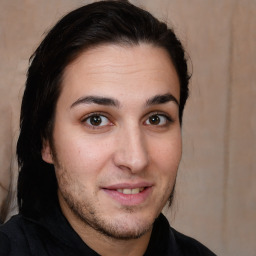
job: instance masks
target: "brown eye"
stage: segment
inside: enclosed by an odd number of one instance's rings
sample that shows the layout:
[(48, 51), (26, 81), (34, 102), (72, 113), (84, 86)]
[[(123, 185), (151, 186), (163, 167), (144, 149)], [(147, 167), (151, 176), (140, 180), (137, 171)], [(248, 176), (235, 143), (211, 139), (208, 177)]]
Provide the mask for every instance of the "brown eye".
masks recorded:
[(150, 116), (149, 119), (149, 123), (152, 125), (158, 125), (160, 122), (160, 117), (157, 115), (152, 115), (154, 116)]
[(93, 115), (89, 117), (84, 121), (90, 126), (104, 126), (109, 124), (109, 122), (108, 118), (102, 115)]
[(102, 121), (100, 116), (93, 116), (89, 118), (89, 120), (90, 124), (96, 126), (100, 125)]
[(160, 126), (164, 126), (171, 122), (172, 121), (171, 118), (163, 114), (154, 114), (150, 116), (149, 116), (145, 123), (147, 125)]

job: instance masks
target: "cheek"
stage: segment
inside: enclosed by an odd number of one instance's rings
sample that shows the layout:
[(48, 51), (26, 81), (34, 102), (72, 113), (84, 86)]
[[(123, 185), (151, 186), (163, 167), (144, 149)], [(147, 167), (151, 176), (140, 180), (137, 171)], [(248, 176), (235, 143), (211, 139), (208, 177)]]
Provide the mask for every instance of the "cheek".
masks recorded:
[(154, 162), (158, 165), (160, 170), (164, 170), (162, 171), (167, 173), (165, 174), (167, 175), (171, 173), (175, 173), (175, 176), (181, 159), (182, 151), (182, 146), (181, 137), (179, 132), (177, 132), (176, 136), (171, 136), (163, 139), (156, 142), (151, 145), (151, 158), (152, 156)]
[(87, 174), (95, 174), (99, 172), (103, 167), (110, 156), (110, 147), (100, 140), (99, 140), (85, 136), (58, 136), (56, 146), (58, 160), (66, 169), (71, 171), (77, 175), (80, 179)]

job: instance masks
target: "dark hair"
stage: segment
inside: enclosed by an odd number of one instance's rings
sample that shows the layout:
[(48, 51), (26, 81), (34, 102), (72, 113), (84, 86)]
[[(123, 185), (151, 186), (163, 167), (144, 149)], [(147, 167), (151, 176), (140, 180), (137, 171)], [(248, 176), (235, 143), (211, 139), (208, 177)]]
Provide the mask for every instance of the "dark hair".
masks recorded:
[(20, 214), (36, 217), (50, 209), (57, 198), (57, 184), (53, 165), (47, 164), (42, 160), (41, 153), (43, 139), (51, 140), (56, 104), (61, 91), (61, 80), (66, 67), (85, 50), (103, 44), (115, 44), (136, 45), (142, 42), (166, 49), (176, 69), (180, 83), (180, 97), (179, 116), (181, 124), (183, 111), (188, 95), (188, 82), (190, 77), (188, 73), (186, 59), (182, 45), (175, 35), (172, 29), (168, 28), (166, 24), (159, 21), (149, 13), (131, 4), (127, 1), (99, 1), (74, 10), (62, 18), (49, 32), (31, 57), (31, 63), (27, 75), (27, 79), (21, 108), (20, 125), (20, 133), (17, 145), (17, 154), (20, 171), (18, 181), (18, 202)]

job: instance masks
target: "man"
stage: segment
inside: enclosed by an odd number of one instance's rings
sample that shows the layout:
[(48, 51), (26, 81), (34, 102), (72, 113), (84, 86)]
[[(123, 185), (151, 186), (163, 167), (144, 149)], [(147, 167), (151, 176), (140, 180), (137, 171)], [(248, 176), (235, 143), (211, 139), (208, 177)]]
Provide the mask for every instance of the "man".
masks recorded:
[(181, 127), (183, 110), (188, 94), (188, 86), (189, 76), (183, 48), (173, 31), (146, 12), (125, 1), (101, 1), (80, 8), (70, 13), (60, 20), (48, 34), (33, 55), (29, 69), (21, 110), (20, 134), (17, 146), (17, 152), (20, 169), (18, 184), (19, 214), (0, 228), (0, 255), (112, 255), (215, 255), (200, 243), (179, 233), (170, 227), (168, 222), (161, 212), (167, 201), (172, 202), (177, 171), (181, 156)]

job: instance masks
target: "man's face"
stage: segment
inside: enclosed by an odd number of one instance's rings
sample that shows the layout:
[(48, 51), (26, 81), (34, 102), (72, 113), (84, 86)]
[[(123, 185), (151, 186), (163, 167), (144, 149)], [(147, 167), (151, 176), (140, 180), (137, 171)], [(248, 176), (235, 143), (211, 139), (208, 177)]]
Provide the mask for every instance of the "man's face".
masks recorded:
[(53, 136), (53, 148), (46, 142), (42, 151), (42, 157), (46, 162), (54, 164), (58, 185), (58, 195), (61, 207), (64, 214), (75, 229), (81, 227), (100, 232), (112, 237), (126, 239), (137, 237), (149, 232), (155, 219), (160, 213), (171, 193), (175, 182), (177, 171), (181, 156), (181, 135), (178, 103), (180, 95), (178, 77), (174, 67), (167, 54), (163, 49), (144, 44), (137, 46), (129, 46), (105, 45), (86, 51), (65, 69), (62, 85), (62, 91), (57, 103)]

